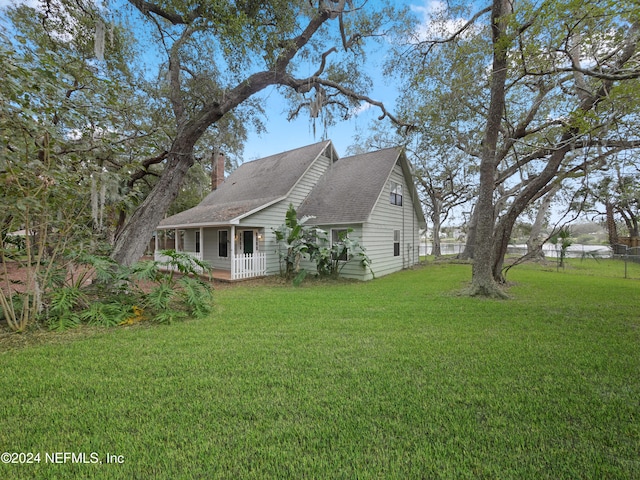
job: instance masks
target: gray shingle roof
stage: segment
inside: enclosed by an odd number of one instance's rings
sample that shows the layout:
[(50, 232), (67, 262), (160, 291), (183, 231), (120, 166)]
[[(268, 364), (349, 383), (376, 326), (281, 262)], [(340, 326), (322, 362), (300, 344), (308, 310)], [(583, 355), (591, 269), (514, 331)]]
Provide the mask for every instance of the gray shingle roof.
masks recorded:
[(228, 223), (237, 218), (264, 207), (286, 196), (300, 179), (313, 162), (329, 148), (334, 149), (329, 140), (281, 153), (243, 164), (231, 174), (216, 190), (212, 192), (197, 206), (164, 219), (160, 224), (159, 228), (170, 228), (191, 225), (220, 224)]
[[(243, 164), (236, 170), (214, 191), (209, 194), (198, 206), (164, 219), (159, 225), (160, 229), (229, 224), (250, 213), (258, 211), (285, 198), (317, 158), (323, 154), (335, 159), (331, 141), (325, 141)], [(413, 199), (417, 197), (408, 162), (401, 148), (390, 148), (335, 160), (330, 167), (297, 210), (298, 217), (309, 216), (314, 217), (311, 222), (315, 225), (352, 224), (366, 222), (383, 190), (396, 163), (400, 162)], [(425, 223), (419, 202), (413, 203), (421, 225)]]
[(307, 216), (316, 217), (309, 221), (316, 225), (324, 225), (354, 223), (361, 223), (367, 221), (395, 165), (399, 159), (401, 152), (400, 148), (390, 148), (382, 150), (343, 158), (334, 163), (331, 170), (325, 175), (302, 204), (297, 211), (299, 217)]

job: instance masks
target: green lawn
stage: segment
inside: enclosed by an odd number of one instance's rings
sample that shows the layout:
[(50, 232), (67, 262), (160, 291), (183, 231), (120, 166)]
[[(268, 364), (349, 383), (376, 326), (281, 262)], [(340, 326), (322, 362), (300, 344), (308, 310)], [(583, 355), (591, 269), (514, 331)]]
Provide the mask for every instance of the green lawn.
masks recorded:
[[(237, 286), (216, 291), (217, 307), (211, 318), (163, 326), (143, 326), (58, 334), (43, 342), (0, 352), (0, 451), (40, 453), (40, 464), (0, 464), (0, 478), (317, 478), (378, 478), (625, 479), (640, 478), (640, 281), (620, 278), (619, 262), (573, 261), (565, 271), (528, 265), (510, 271), (510, 301), (471, 299), (456, 295), (471, 277), (469, 265), (433, 264), (366, 283), (308, 283), (300, 288), (271, 284), (256, 287)], [(98, 464), (50, 463), (52, 452), (86, 453), (86, 462), (99, 458)], [(121, 455), (122, 464), (106, 463), (107, 454)]]

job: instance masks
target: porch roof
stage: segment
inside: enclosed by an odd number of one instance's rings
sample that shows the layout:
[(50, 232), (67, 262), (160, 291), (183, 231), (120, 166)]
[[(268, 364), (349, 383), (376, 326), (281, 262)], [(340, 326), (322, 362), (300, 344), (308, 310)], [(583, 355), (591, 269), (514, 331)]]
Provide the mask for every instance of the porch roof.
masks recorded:
[(279, 200), (279, 198), (268, 197), (248, 201), (226, 202), (228, 203), (213, 206), (200, 204), (197, 206), (167, 218), (162, 221), (157, 229), (193, 228), (196, 227), (237, 225), (242, 217), (251, 212), (259, 210)]

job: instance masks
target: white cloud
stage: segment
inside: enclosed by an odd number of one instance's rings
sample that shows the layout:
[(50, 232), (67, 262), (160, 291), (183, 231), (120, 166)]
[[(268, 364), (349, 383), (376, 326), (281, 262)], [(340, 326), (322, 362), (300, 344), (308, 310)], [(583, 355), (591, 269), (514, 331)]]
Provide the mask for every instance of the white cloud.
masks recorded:
[(350, 116), (357, 116), (374, 107), (369, 103), (365, 102), (361, 102), (360, 105), (355, 108), (351, 111)]
[(421, 20), (420, 24), (415, 32), (416, 37), (418, 41), (432, 40), (446, 38), (458, 31), (467, 23), (467, 19), (461, 18), (452, 18), (445, 2), (438, 0), (426, 0), (423, 5), (411, 5), (411, 10), (416, 13)]
[(0, 9), (3, 9), (9, 6), (22, 5), (24, 4), (33, 8), (36, 8), (38, 5), (38, 0), (0, 0)]

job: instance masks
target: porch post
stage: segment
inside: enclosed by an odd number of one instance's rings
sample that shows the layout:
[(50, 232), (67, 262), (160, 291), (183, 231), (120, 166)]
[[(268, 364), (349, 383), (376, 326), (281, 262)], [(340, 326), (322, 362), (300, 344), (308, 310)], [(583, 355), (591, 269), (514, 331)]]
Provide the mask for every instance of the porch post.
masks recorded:
[(177, 252), (179, 252), (179, 230), (176, 228), (174, 232), (175, 237), (174, 244), (174, 250)]
[(200, 238), (200, 260), (204, 260), (204, 227), (200, 227), (200, 234), (199, 232)]
[(230, 240), (231, 246), (230, 253), (231, 259), (231, 263), (230, 274), (232, 281), (235, 277), (235, 225), (232, 225), (231, 228)]
[(158, 259), (157, 258), (158, 253), (159, 249), (159, 238), (158, 238), (161, 231), (156, 229), (155, 236), (154, 260)]

